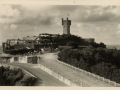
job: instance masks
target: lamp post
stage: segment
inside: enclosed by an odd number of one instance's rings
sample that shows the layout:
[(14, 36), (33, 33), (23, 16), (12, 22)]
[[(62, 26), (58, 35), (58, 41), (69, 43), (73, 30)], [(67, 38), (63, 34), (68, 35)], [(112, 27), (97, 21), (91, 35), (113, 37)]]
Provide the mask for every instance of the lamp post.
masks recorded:
[(51, 41), (50, 45), (51, 49), (51, 52), (53, 52), (53, 43)]
[(83, 84), (79, 79), (80, 79), (79, 72), (79, 62), (81, 61), (78, 61), (78, 86), (81, 86), (82, 88)]
[(39, 62), (42, 63), (41, 57), (39, 57)]
[(2, 60), (1, 62), (1, 66), (4, 66), (2, 64)]
[(79, 62), (81, 61), (78, 61), (78, 85), (79, 83), (79, 78), (80, 80), (79, 73)]

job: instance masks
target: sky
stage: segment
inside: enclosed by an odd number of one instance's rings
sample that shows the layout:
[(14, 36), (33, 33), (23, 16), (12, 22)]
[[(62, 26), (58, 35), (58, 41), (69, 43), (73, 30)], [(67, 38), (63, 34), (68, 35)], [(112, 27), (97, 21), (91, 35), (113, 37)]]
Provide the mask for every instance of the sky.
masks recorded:
[[(62, 34), (63, 32), (63, 28), (61, 22), (61, 18), (67, 19), (65, 18), (67, 17), (71, 20), (70, 33), (76, 35), (77, 35), (83, 38), (95, 38), (95, 42), (99, 43), (102, 42), (108, 45), (110, 44), (114, 44), (119, 45), (120, 43), (120, 6), (116, 6), (104, 5), (106, 6), (98, 5), (34, 5), (10, 4), (0, 4), (0, 45), (8, 39), (18, 39), (18, 38), (22, 39), (22, 37), (29, 36), (37, 36), (41, 33), (45, 33)], [(68, 15), (69, 13), (69, 17)]]

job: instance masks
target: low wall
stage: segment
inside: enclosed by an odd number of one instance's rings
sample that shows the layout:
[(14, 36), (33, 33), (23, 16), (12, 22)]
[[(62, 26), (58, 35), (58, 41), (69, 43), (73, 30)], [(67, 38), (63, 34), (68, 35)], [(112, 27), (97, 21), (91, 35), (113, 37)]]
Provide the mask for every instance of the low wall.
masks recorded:
[(51, 68), (49, 67), (48, 69), (47, 65), (44, 64), (43, 66), (43, 62), (42, 64), (38, 64), (38, 67), (52, 76), (64, 83), (68, 85), (69, 86), (75, 86), (84, 87), (89, 86), (82, 82), (81, 81), (77, 82), (74, 80), (67, 78), (67, 76), (66, 76), (58, 71), (58, 70)]
[(18, 57), (18, 62), (21, 63), (27, 63), (28, 59), (27, 61), (27, 56), (22, 56), (24, 57)]
[(91, 73), (82, 69), (80, 69), (71, 65), (58, 60), (55, 60), (58, 62), (69, 67), (73, 68), (73, 69), (81, 71), (81, 72), (94, 77), (107, 83), (114, 85), (116, 87), (120, 87), (120, 84), (115, 82), (116, 81), (112, 81), (110, 80), (105, 78), (98, 75), (96, 75), (93, 73)]
[[(20, 63), (34, 63), (32, 62), (36, 63), (35, 62), (37, 63), (38, 62), (38, 58), (35, 59), (36, 56), (18, 56), (10, 58), (9, 62), (11, 62), (11, 63), (16, 61)], [(17, 59), (18, 60), (15, 59), (16, 57)], [(31, 58), (31, 59), (30, 60), (30, 58)], [(33, 60), (33, 58), (34, 58), (34, 59)]]

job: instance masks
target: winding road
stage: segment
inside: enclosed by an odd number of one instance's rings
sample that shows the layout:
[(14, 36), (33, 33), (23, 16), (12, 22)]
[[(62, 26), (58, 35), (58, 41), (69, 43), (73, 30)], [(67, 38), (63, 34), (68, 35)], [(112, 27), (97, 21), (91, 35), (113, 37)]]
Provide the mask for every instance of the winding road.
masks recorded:
[[(114, 87), (114, 85), (109, 84), (93, 77), (78, 71), (74, 69), (64, 65), (56, 61), (57, 57), (57, 54), (55, 53), (47, 53), (40, 55), (41, 59), (39, 60), (39, 64), (40, 63), (47, 66), (48, 67), (49, 67), (54, 70), (59, 71), (59, 73), (60, 73), (66, 77), (73, 80), (78, 80), (79, 77), (79, 80), (83, 82), (85, 86), (90, 87)], [(36, 86), (68, 86), (47, 73), (42, 70), (38, 67), (38, 64), (34, 64), (26, 63), (28, 64), (13, 62), (15, 63), (5, 63), (8, 64), (21, 67), (25, 69), (36, 76), (37, 78), (38, 76), (38, 83), (37, 81)]]
[(42, 70), (38, 68), (38, 65), (34, 64), (29, 64), (19, 63), (15, 62), (17, 63), (4, 63), (10, 65), (17, 66), (21, 67), (25, 69), (37, 77), (38, 77), (38, 82), (34, 85), (39, 86), (67, 86), (67, 85), (58, 80), (52, 76)]
[(85, 74), (81, 72), (78, 72), (78, 71), (74, 69), (64, 65), (56, 61), (57, 57), (57, 54), (55, 53), (44, 53), (46, 54), (42, 54), (41, 57), (40, 62), (41, 64), (45, 64), (45, 65), (54, 69), (58, 71), (64, 75), (68, 78), (75, 80), (77, 80), (79, 77), (79, 80), (83, 82), (85, 85), (85, 86), (92, 87), (113, 87), (115, 86), (108, 83), (102, 81), (98, 79), (96, 79), (96, 78), (89, 75)]

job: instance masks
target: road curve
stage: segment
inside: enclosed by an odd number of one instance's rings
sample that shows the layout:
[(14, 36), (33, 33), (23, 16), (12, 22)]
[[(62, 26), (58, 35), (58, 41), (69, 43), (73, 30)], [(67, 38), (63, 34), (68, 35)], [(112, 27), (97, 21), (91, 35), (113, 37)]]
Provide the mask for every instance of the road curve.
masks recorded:
[(79, 75), (79, 80), (86, 84), (87, 86), (94, 87), (114, 87), (114, 85), (109, 84), (93, 77), (85, 74), (81, 72), (78, 72), (78, 71), (74, 69), (61, 64), (62, 63), (59, 63), (56, 61), (57, 57), (58, 56), (54, 53), (46, 53), (42, 55), (41, 54), (41, 58), (40, 63), (42, 64), (46, 64), (48, 66), (57, 70), (61, 73), (63, 74), (68, 78), (73, 79), (77, 79)]
[(58, 80), (52, 76), (40, 69), (38, 67), (36, 64), (30, 64), (16, 63), (7, 63), (5, 64), (16, 66), (21, 67), (25, 69), (37, 77), (38, 77), (38, 83), (37, 81), (36, 86), (67, 86), (67, 85)]

